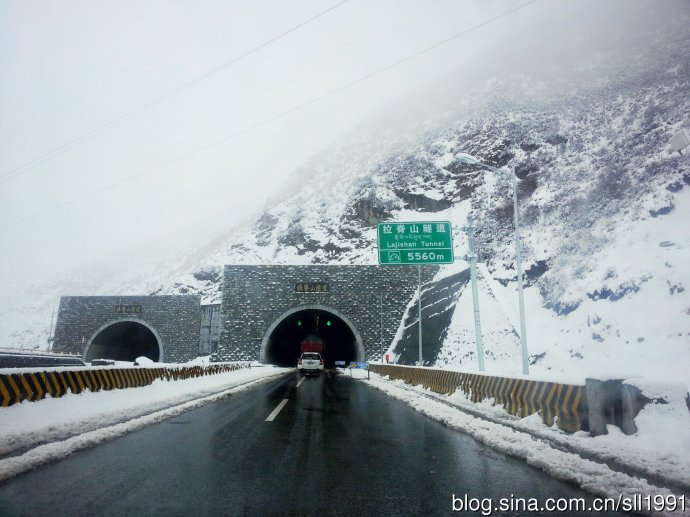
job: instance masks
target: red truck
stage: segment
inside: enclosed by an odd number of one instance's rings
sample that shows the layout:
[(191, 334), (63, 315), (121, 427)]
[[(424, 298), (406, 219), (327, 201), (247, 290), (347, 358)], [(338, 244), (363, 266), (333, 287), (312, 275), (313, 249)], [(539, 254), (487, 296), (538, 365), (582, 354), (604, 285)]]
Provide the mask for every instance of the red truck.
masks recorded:
[(324, 370), (324, 360), (322, 355), (324, 350), (324, 342), (322, 338), (313, 335), (309, 335), (302, 340), (300, 344), (301, 352), (297, 367), (301, 374), (314, 373), (318, 374)]
[(318, 353), (323, 356), (323, 354), (325, 347), (324, 340), (316, 335), (311, 335), (304, 338), (301, 342), (300, 347), (301, 353), (309, 352), (313, 352)]

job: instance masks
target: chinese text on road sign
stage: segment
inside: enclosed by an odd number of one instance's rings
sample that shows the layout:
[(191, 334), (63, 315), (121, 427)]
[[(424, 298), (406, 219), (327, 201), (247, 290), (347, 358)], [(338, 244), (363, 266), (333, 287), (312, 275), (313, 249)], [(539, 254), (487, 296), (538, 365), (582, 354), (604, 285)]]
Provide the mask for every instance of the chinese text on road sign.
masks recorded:
[(448, 264), (454, 262), (451, 225), (447, 220), (438, 222), (391, 222), (378, 224), (379, 264), (386, 265)]

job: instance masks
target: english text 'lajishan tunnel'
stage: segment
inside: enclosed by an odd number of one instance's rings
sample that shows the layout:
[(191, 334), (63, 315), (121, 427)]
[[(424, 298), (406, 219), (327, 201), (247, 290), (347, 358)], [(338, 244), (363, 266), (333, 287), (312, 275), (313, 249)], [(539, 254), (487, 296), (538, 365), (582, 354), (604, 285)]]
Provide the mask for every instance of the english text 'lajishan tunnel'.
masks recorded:
[(336, 361), (344, 361), (348, 364), (352, 361), (360, 360), (357, 340), (353, 331), (343, 319), (328, 311), (316, 309), (308, 309), (292, 313), (278, 323), (268, 337), (265, 347), (265, 362), (281, 366), (292, 367), (296, 365), (301, 352), (300, 346), (302, 341), (309, 336), (318, 336), (323, 340), (324, 344), (323, 356), (326, 367), (333, 367)]
[(154, 361), (160, 361), (160, 349), (158, 340), (153, 331), (141, 323), (133, 321), (120, 321), (105, 327), (96, 334), (86, 352), (84, 359), (88, 362), (92, 360), (101, 358), (132, 362), (139, 357), (144, 356)]

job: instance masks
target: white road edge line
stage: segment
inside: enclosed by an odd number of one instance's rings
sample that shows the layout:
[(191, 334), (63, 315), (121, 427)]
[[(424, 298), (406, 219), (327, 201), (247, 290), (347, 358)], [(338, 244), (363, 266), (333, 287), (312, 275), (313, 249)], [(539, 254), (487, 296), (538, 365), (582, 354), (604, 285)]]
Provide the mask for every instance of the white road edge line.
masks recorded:
[(273, 421), (279, 413), (287, 403), (289, 399), (283, 399), (274, 410), (266, 419), (265, 421), (270, 422), (268, 421)]
[(301, 384), (305, 379), (305, 377), (302, 377), (298, 383), (297, 382), (296, 389), (297, 387), (298, 389)]

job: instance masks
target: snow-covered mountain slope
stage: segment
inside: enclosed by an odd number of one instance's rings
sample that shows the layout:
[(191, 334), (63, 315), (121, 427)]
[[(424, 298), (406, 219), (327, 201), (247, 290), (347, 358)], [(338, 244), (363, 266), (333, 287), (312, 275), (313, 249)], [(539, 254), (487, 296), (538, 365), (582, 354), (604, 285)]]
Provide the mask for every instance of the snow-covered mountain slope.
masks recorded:
[[(526, 75), (497, 77), (468, 93), (429, 123), (393, 136), (384, 116), (373, 127), (356, 131), (314, 157), (292, 176), (280, 196), (250, 223), (139, 271), (106, 275), (102, 270), (4, 298), (0, 324), (2, 345), (31, 347), (46, 340), (51, 311), (60, 294), (201, 294), (205, 302), (218, 302), (223, 264), (376, 264), (376, 222), (398, 220), (450, 220), (454, 227), (457, 263), (440, 269), (434, 282), (424, 287), (430, 296), (447, 284), (454, 286), (435, 313), (449, 315), (443, 329), (434, 329), (434, 353), (425, 359), (433, 364), (470, 369), (477, 368), (471, 294), (465, 282), (447, 280), (468, 267), (460, 258), (466, 251), (466, 235), (461, 231), (470, 213), (480, 228), (477, 238), (480, 253), (479, 296), (487, 370), (512, 373), (521, 372), (517, 306), (512, 191), (508, 165), (516, 166), (523, 263), (526, 272), (527, 338), (533, 373), (581, 381), (587, 375), (666, 377), (690, 382), (690, 157), (671, 153), (666, 141), (679, 129), (690, 127), (690, 62), (669, 51), (662, 58), (623, 62), (610, 69), (611, 59), (592, 58), (591, 67), (607, 67), (608, 75), (587, 72), (598, 81), (554, 80), (550, 87)], [(392, 343), (390, 352), (409, 362), (412, 356), (401, 348), (413, 319), (397, 323), (400, 342)], [(459, 161), (458, 153), (468, 153), (506, 172), (501, 174)]]

